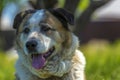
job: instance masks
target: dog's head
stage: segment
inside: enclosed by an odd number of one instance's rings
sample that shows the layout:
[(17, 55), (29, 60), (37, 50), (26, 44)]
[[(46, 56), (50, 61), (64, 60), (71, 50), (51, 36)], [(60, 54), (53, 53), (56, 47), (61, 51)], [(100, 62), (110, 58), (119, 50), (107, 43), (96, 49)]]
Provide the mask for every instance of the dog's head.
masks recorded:
[[(66, 11), (66, 10), (59, 8), (58, 9), (44, 10), (46, 9), (36, 10), (29, 10), (19, 13), (15, 18), (13, 28), (16, 29), (16, 34), (17, 36), (16, 41), (17, 49), (22, 52), (19, 53), (20, 58), (21, 57), (25, 57), (23, 58), (29, 61), (24, 64), (31, 66), (37, 70), (41, 69), (45, 66), (46, 66), (48, 61), (55, 59), (53, 58), (57, 55), (62, 57), (62, 55), (67, 55), (67, 53), (65, 54), (61, 54), (65, 51), (63, 50), (69, 49), (69, 46), (70, 48), (72, 43), (71, 36), (72, 38), (71, 29), (74, 24), (74, 19), (73, 15)], [(31, 64), (28, 64), (29, 63)]]

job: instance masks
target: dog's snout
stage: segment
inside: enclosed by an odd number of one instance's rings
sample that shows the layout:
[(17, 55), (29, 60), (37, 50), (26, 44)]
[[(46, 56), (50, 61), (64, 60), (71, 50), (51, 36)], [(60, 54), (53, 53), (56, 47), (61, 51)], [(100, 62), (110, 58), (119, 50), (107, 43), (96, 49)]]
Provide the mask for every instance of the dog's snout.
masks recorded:
[(26, 48), (30, 51), (35, 51), (37, 46), (37, 42), (35, 40), (31, 40), (26, 43)]

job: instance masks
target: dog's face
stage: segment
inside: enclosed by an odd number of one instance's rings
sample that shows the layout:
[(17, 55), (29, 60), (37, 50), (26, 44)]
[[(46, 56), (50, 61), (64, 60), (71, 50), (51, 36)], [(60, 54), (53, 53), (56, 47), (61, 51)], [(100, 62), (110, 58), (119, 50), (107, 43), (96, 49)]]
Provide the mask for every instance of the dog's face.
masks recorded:
[(40, 70), (44, 68), (47, 64), (49, 61), (53, 60), (57, 60), (56, 57), (57, 56), (61, 56), (66, 54), (62, 54), (65, 48), (69, 48), (71, 44), (71, 29), (70, 25), (73, 25), (73, 16), (62, 9), (50, 10), (48, 11), (43, 9), (41, 10), (29, 10), (18, 14), (15, 19), (13, 28), (14, 27), (17, 30), (16, 35), (17, 33), (16, 44), (18, 51), (22, 51), (20, 53), (18, 52), (19, 53), (19, 57), (23, 59), (27, 67), (28, 66), (33, 68), (36, 70)]

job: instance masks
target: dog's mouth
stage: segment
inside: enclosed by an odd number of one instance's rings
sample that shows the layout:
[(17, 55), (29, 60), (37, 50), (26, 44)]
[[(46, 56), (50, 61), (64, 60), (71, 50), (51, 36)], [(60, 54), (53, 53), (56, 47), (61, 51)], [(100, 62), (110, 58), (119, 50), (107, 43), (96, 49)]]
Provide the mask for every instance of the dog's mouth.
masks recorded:
[(32, 54), (31, 56), (32, 60), (32, 66), (36, 69), (40, 69), (44, 67), (46, 60), (55, 50), (55, 47), (51, 47), (53, 48), (50, 48), (47, 52), (43, 53)]

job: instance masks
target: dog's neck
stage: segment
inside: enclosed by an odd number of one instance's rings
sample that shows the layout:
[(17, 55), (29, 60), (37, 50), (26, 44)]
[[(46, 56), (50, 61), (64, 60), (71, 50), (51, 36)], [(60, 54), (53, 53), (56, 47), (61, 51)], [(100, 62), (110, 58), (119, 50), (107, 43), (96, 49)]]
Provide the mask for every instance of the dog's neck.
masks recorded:
[(73, 34), (72, 35), (72, 45), (70, 49), (73, 50), (74, 53), (75, 51), (79, 46), (79, 41), (78, 37)]
[[(71, 43), (71, 47), (70, 47), (67, 49), (63, 49), (64, 51), (63, 50), (63, 55), (65, 58), (68, 57), (72, 57), (74, 54), (76, 49), (78, 49), (79, 45), (79, 41), (77, 36), (75, 36), (72, 32), (71, 35), (72, 39)], [(65, 54), (66, 53), (68, 54)]]

